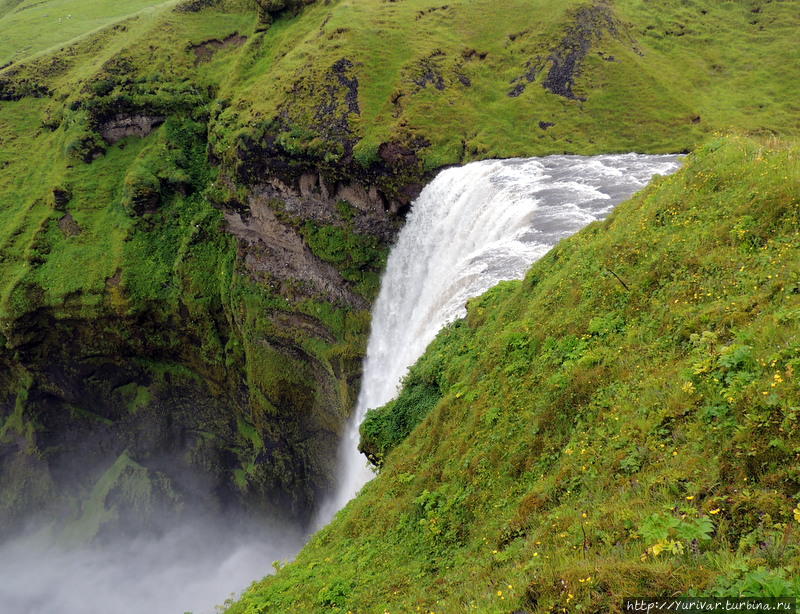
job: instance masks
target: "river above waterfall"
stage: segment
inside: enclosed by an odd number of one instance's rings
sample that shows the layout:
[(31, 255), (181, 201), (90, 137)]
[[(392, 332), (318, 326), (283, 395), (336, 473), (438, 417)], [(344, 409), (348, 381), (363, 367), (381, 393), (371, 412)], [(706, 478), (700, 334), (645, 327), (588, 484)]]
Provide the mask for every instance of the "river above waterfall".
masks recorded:
[(680, 157), (673, 155), (634, 155), (568, 156), (483, 161), (444, 170), (425, 188), (415, 203), (390, 255), (375, 306), (359, 398), (340, 448), (338, 489), (319, 511), (317, 525), (325, 525), (374, 474), (358, 450), (359, 426), (369, 408), (379, 407), (396, 397), (405, 374), (445, 324), (466, 315), (465, 302), (504, 280), (522, 278), (530, 266), (562, 239), (608, 214), (615, 206), (645, 186), (655, 174), (666, 175), (679, 169)]

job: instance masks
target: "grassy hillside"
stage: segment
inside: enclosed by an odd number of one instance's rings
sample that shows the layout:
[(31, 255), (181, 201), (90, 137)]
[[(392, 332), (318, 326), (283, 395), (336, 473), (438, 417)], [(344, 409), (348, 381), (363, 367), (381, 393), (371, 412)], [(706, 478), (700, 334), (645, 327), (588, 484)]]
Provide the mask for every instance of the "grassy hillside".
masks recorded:
[[(181, 184), (180, 173), (167, 169), (159, 159), (163, 129), (147, 139), (134, 135), (112, 143), (104, 131), (115, 119), (145, 117), (157, 125), (166, 117), (187, 118), (198, 124), (200, 144), (206, 143), (215, 175), (225, 179), (209, 198), (246, 205), (247, 189), (274, 176), (290, 184), (304, 172), (320, 173), (330, 185), (354, 183), (377, 188), (379, 200), (407, 202), (409, 190), (440, 166), (481, 157), (632, 150), (656, 152), (688, 150), (714, 131), (732, 126), (746, 131), (795, 135), (800, 129), (797, 90), (800, 66), (790, 60), (800, 19), (791, 2), (665, 2), (656, 4), (521, 1), (498, 10), (494, 2), (457, 0), (444, 7), (426, 0), (313, 3), (297, 14), (285, 11), (267, 28), (245, 1), (153, 5), (151, 10), (130, 16), (138, 6), (117, 3), (105, 19), (119, 22), (43, 56), (13, 64), (0, 72), (0, 200), (1, 297), (27, 275), (32, 240), (58, 212), (52, 209), (53, 189), (76, 191), (69, 211), (83, 232), (78, 239), (51, 234), (53, 249), (42, 271), (47, 304), (57, 304), (73, 291), (95, 297), (119, 267), (126, 287), (125, 242), (139, 231), (122, 205), (134, 195), (144, 197), (157, 177), (161, 193)], [(20, 19), (20, 28), (0, 22), (4, 43), (23, 53), (13, 37), (50, 32), (34, 19), (35, 11), (55, 10), (50, 1), (29, 6), (28, 0), (5, 10), (4, 19)], [(72, 13), (75, 20), (110, 8), (99, 2), (81, 2)], [(80, 257), (68, 255), (73, 248), (61, 241), (80, 243)], [(169, 275), (173, 264), (167, 258), (159, 275)], [(133, 254), (127, 261), (135, 268), (141, 264)], [(74, 34), (92, 29), (84, 23)], [(108, 254), (102, 262), (90, 254)]]
[(519, 282), (506, 282), (469, 303), (468, 316), (442, 332), (411, 372), (399, 400), (369, 415), (361, 434), (368, 448), (383, 452), (381, 473), (288, 566), (251, 588), (227, 614), (277, 612), (614, 612), (625, 597), (691, 595), (795, 596), (800, 590), (800, 315), (800, 147), (794, 142), (717, 137), (688, 157), (681, 172), (655, 182), (611, 215), (558, 245)]
[[(294, 152), (336, 151), (334, 144), (352, 138), (355, 158), (372, 161), (385, 141), (416, 142), (427, 167), (479, 158), (568, 152), (591, 153), (622, 151), (674, 152), (690, 147), (716, 129), (797, 132), (796, 63), (783, 61), (792, 53), (792, 33), (800, 24), (794, 3), (672, 1), (653, 3), (623, 0), (612, 2), (517, 0), (502, 3), (478, 0), (384, 2), (380, 0), (345, 0), (306, 7), (301, 19), (277, 21), (262, 37), (256, 37), (228, 85), (233, 105), (222, 114), (228, 124), (264, 126), (263, 130), (276, 132)], [(328, 109), (330, 92), (322, 84), (339, 79), (333, 67), (340, 61), (352, 63), (346, 77), (356, 80), (357, 108)], [(333, 127), (324, 123), (336, 116)]]

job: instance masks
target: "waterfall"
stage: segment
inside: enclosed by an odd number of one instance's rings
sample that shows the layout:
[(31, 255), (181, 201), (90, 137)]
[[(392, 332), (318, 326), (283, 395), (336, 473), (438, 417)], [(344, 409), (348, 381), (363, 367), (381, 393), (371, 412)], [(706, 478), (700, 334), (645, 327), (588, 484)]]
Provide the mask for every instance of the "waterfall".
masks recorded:
[(465, 302), (503, 280), (522, 278), (530, 265), (562, 239), (609, 213), (613, 207), (646, 185), (654, 174), (668, 174), (678, 169), (678, 156), (626, 154), (594, 156), (551, 156), (543, 158), (481, 161), (441, 172), (419, 195), (390, 255), (373, 311), (372, 326), (357, 405), (340, 447), (338, 490), (320, 508), (316, 525), (324, 526), (361, 488), (374, 475), (357, 449), (360, 423), (369, 409), (381, 406), (396, 397), (401, 379), (444, 325), (466, 314)]
[[(678, 169), (678, 157), (627, 154), (590, 157), (567, 156), (480, 162), (444, 171), (420, 194), (390, 256), (374, 311), (359, 400), (342, 442), (339, 461), (340, 481), (336, 493), (319, 509), (316, 526), (325, 525), (373, 475), (357, 450), (358, 428), (368, 409), (383, 405), (396, 396), (401, 379), (445, 324), (465, 314), (465, 302), (504, 279), (521, 278), (531, 264), (561, 239), (607, 214), (616, 204), (644, 186), (654, 173), (666, 174)], [(308, 536), (292, 528), (274, 523), (253, 528), (198, 519), (155, 536), (119, 537), (94, 547), (61, 548), (47, 530), (0, 545), (0, 603), (9, 611), (33, 614), (175, 613), (194, 608), (195, 612), (208, 612), (231, 591), (245, 586), (254, 573), (267, 570), (270, 560), (294, 557)]]

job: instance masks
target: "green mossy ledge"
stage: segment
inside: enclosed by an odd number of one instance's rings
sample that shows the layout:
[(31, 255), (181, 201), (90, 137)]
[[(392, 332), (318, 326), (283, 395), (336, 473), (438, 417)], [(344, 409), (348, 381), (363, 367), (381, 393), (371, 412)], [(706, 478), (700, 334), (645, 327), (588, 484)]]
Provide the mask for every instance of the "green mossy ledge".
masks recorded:
[[(33, 510), (68, 510), (83, 535), (100, 532), (129, 508), (144, 509), (233, 508), (307, 518), (317, 498), (333, 481), (331, 460), (341, 426), (352, 405), (380, 271), (409, 203), (438, 168), (493, 156), (685, 150), (732, 126), (753, 134), (798, 134), (796, 85), (800, 78), (793, 51), (800, 18), (790, 2), (683, 2), (512, 0), (501, 8), (491, 0), (316, 1), (189, 0), (161, 3), (133, 0), (114, 4), (81, 1), (61, 27), (40, 26), (52, 4), (0, 0), (0, 64), (0, 507), (8, 533)], [(385, 456), (450, 385), (427, 376), (428, 387), (407, 404), (416, 414), (386, 426), (375, 456)], [(195, 488), (182, 475), (198, 475), (207, 487)]]
[(715, 138), (688, 157), (678, 174), (658, 179), (611, 215), (564, 241), (531, 268), (523, 281), (503, 283), (469, 303), (467, 317), (444, 330), (412, 369), (398, 400), (369, 413), (362, 429), (362, 446), (381, 460), (380, 474), (310, 542), (294, 561), (250, 588), (226, 613), (343, 612), (620, 612), (623, 599), (635, 596), (796, 596), (800, 588), (800, 193), (800, 146), (794, 141)]

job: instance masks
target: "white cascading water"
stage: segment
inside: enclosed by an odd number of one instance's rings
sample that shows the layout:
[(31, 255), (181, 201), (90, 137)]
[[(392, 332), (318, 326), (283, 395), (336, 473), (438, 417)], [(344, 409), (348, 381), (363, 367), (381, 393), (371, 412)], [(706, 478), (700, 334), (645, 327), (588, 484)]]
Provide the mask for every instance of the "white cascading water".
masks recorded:
[(646, 185), (654, 174), (666, 175), (679, 169), (679, 156), (626, 154), (594, 156), (551, 156), (543, 158), (481, 161), (441, 172), (420, 194), (390, 255), (375, 306), (359, 398), (341, 445), (339, 464), (339, 482), (336, 493), (319, 509), (317, 526), (324, 526), (374, 475), (358, 450), (359, 426), (368, 410), (383, 405), (397, 396), (401, 380), (444, 325), (466, 314), (465, 303), (503, 280), (522, 278), (530, 265), (561, 240), (609, 213), (613, 207)]

